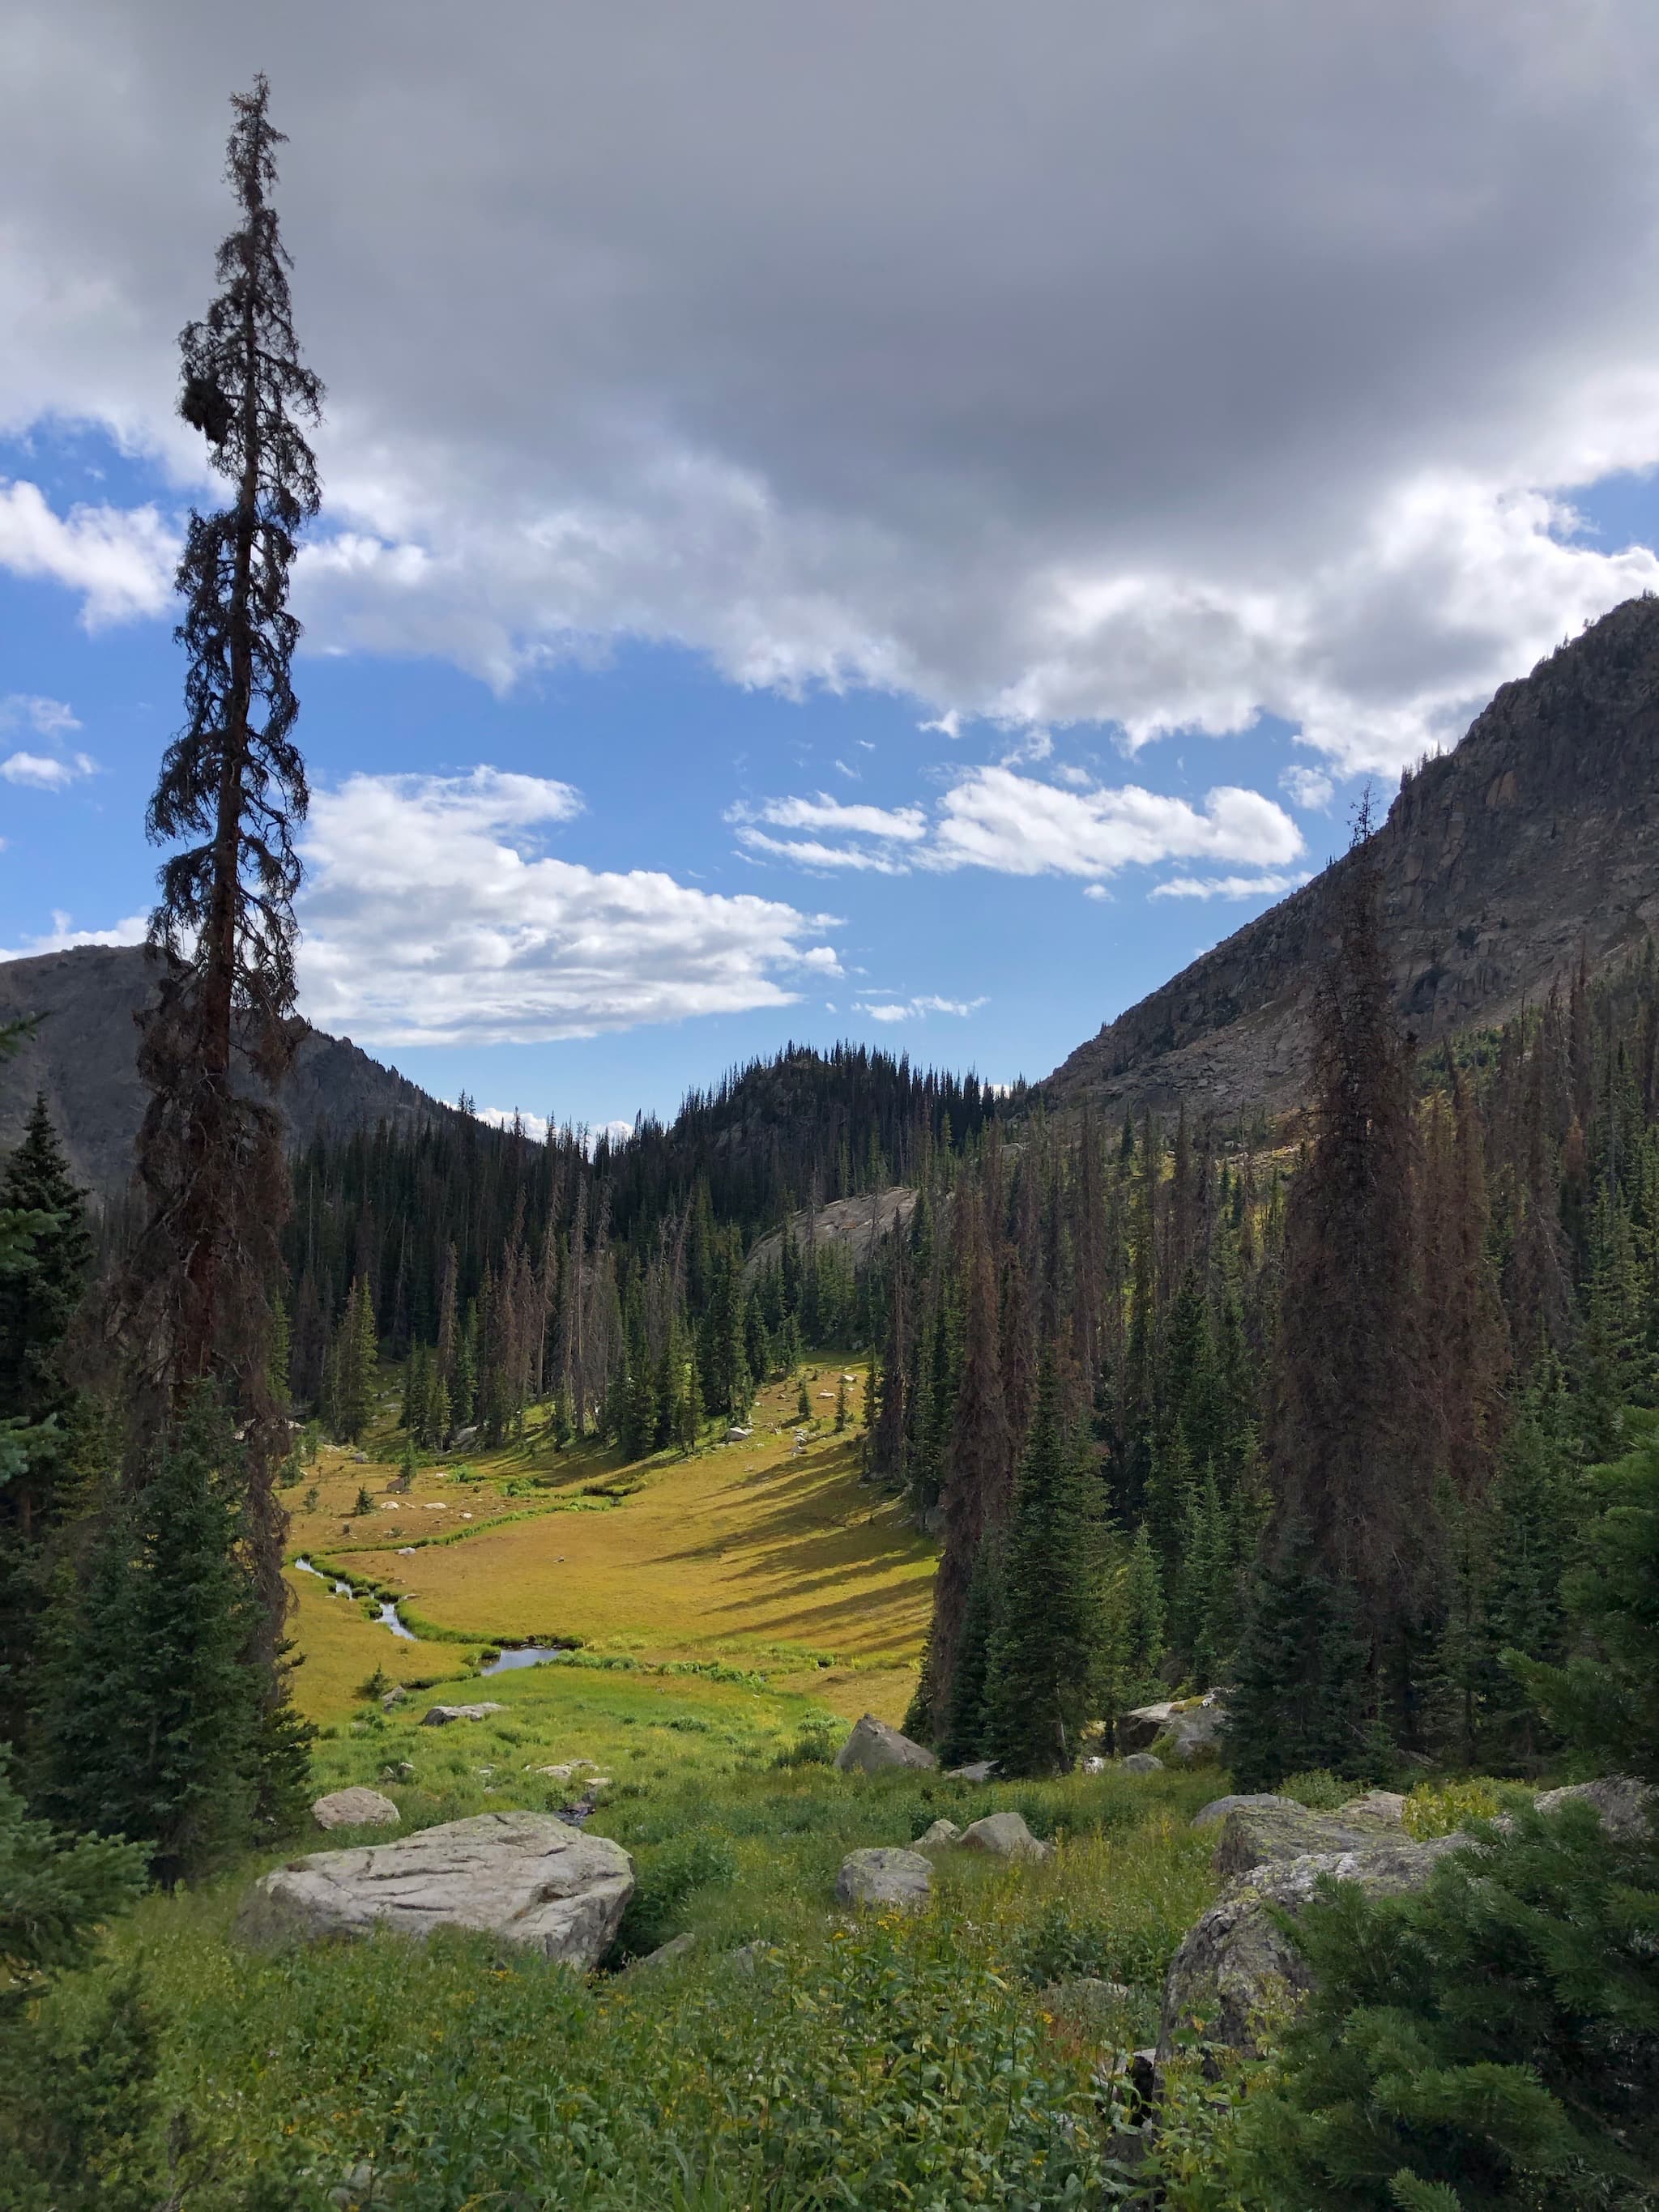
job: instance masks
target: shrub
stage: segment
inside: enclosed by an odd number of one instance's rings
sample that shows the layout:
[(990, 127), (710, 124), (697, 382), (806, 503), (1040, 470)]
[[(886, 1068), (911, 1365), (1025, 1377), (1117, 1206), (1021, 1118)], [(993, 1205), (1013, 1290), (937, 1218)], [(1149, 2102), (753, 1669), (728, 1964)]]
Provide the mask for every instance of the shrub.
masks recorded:
[(774, 1756), (771, 1765), (778, 1769), (810, 1765), (827, 1765), (832, 1763), (836, 1753), (833, 1731), (828, 1723), (810, 1722), (805, 1724), (790, 1743), (780, 1747)]
[(1478, 1778), (1462, 1781), (1421, 1784), (1413, 1788), (1407, 1800), (1403, 1818), (1405, 1828), (1413, 1838), (1421, 1840), (1446, 1835), (1468, 1828), (1472, 1821), (1492, 1819), (1502, 1810), (1502, 1801), (1498, 1787), (1486, 1779)]
[(662, 1845), (645, 1858), (638, 1869), (637, 1883), (617, 1936), (617, 1951), (625, 1959), (647, 1954), (680, 1932), (684, 1906), (695, 1890), (728, 1887), (737, 1879), (738, 1862), (730, 1844), (723, 1838), (694, 1832)]
[(1334, 1811), (1353, 1798), (1357, 1792), (1354, 1782), (1340, 1777), (1325, 1769), (1316, 1769), (1287, 1777), (1277, 1785), (1278, 1793), (1289, 1797), (1311, 1811)]
[(1489, 1831), (1437, 1866), (1423, 1893), (1398, 1899), (1368, 1896), (1353, 1885), (1331, 1885), (1305, 1914), (1297, 1936), (1314, 1967), (1317, 1985), (1285, 2042), (1284, 2086), (1255, 2114), (1256, 2144), (1266, 2201), (1339, 2212), (1456, 2212), (1456, 2207), (1648, 2205), (1659, 2142), (1659, 1844), (1607, 1836), (1591, 1807), (1571, 1803), (1551, 1819), (1523, 1808), (1505, 1836)]

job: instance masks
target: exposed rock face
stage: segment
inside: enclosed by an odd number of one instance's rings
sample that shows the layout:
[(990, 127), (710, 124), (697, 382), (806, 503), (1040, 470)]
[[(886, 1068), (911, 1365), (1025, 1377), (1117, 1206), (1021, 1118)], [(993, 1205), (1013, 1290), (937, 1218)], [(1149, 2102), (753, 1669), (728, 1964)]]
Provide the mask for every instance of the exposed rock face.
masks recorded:
[(498, 1702), (483, 1701), (477, 1703), (460, 1705), (435, 1705), (429, 1709), (420, 1723), (423, 1727), (441, 1727), (463, 1721), (478, 1721), (506, 1709)]
[(1649, 1824), (1659, 1814), (1659, 1790), (1630, 1777), (1607, 1777), (1593, 1782), (1565, 1787), (1540, 1794), (1534, 1800), (1535, 1809), (1548, 1814), (1575, 1801), (1588, 1802), (1595, 1806), (1605, 1831), (1620, 1840), (1638, 1838), (1646, 1833)]
[(931, 1770), (938, 1766), (934, 1754), (872, 1715), (866, 1714), (858, 1722), (834, 1762), (838, 1771), (872, 1773), (895, 1768)]
[[(848, 1253), (855, 1265), (864, 1265), (884, 1237), (908, 1223), (919, 1194), (914, 1188), (894, 1186), (877, 1194), (828, 1201), (811, 1212), (803, 1209), (791, 1216), (787, 1225), (797, 1246), (805, 1249), (809, 1243), (833, 1245)], [(744, 1276), (750, 1279), (780, 1261), (784, 1231), (780, 1229), (757, 1240), (745, 1261)]]
[(1212, 1689), (1195, 1698), (1164, 1701), (1130, 1711), (1117, 1722), (1114, 1738), (1121, 1753), (1146, 1751), (1155, 1745), (1166, 1755), (1185, 1765), (1218, 1751), (1227, 1715), (1222, 1692)]
[(918, 1850), (882, 1847), (859, 1849), (846, 1856), (838, 1872), (836, 1890), (839, 1901), (849, 1905), (916, 1910), (926, 1905), (931, 1893), (933, 1870), (929, 1861)]
[(632, 1860), (617, 1844), (581, 1832), (550, 1815), (516, 1811), (489, 1814), (434, 1827), (391, 1843), (313, 1855), (272, 1871), (255, 1884), (239, 1916), (238, 1932), (248, 1942), (362, 1936), (380, 1926), (421, 1940), (444, 1925), (489, 1932), (586, 1972), (596, 1966), (612, 1942), (635, 1886)]
[(1006, 1811), (989, 1814), (970, 1824), (958, 1839), (961, 1849), (982, 1851), (1004, 1859), (1036, 1862), (1052, 1856), (1052, 1846), (1034, 1837), (1018, 1812)]
[(1213, 1862), (1218, 1876), (1234, 1880), (1265, 1865), (1286, 1863), (1311, 1854), (1328, 1855), (1372, 1850), (1397, 1834), (1399, 1823), (1374, 1816), (1353, 1816), (1349, 1807), (1334, 1814), (1316, 1813), (1284, 1799), (1261, 1796), (1235, 1805), (1222, 1820)]
[(1233, 1812), (1257, 1808), (1286, 1808), (1297, 1811), (1296, 1801), (1272, 1793), (1227, 1795), (1212, 1801), (1194, 1816), (1191, 1825), (1195, 1828), (1205, 1828), (1224, 1822)]
[(1171, 2055), (1176, 2033), (1201, 2021), (1206, 2039), (1249, 2051), (1257, 2048), (1253, 2016), (1276, 1996), (1296, 1998), (1313, 1984), (1308, 1964), (1267, 1909), (1270, 1904), (1292, 1911), (1308, 1904), (1322, 1875), (1356, 1881), (1371, 1895), (1399, 1895), (1421, 1889), (1437, 1862), (1470, 1840), (1455, 1834), (1423, 1842), (1371, 1843), (1367, 1849), (1318, 1852), (1285, 1863), (1262, 1864), (1207, 1911), (1188, 1932), (1171, 1964), (1165, 1986), (1158, 2053), (1160, 2060)]
[(1123, 1772), (1135, 1774), (1149, 1774), (1164, 1771), (1164, 1761), (1150, 1752), (1136, 1752), (1127, 1755), (1121, 1763)]
[[(153, 970), (143, 947), (87, 947), (0, 963), (0, 1024), (32, 1012), (48, 1016), (11, 1065), (0, 1101), (0, 1152), (15, 1145), (37, 1091), (43, 1092), (76, 1177), (103, 1198), (125, 1189), (146, 1098), (135, 1065), (138, 1033), (134, 1017), (153, 997)], [(350, 1043), (303, 1026), (294, 1067), (283, 1089), (280, 1105), (296, 1146), (382, 1121), (406, 1128), (446, 1116), (450, 1110)]]
[[(1396, 999), (1403, 1017), (1422, 1042), (1503, 1018), (1569, 974), (1583, 951), (1594, 969), (1627, 954), (1659, 921), (1659, 600), (1627, 601), (1494, 697), (1454, 751), (1431, 761), (1406, 782), (1375, 842), (1385, 883)], [(1088, 1100), (1115, 1113), (1143, 1105), (1227, 1115), (1249, 1105), (1288, 1106), (1303, 1094), (1308, 1069), (1306, 992), (1327, 941), (1329, 882), (1347, 863), (1257, 918), (1082, 1045), (1050, 1079), (1050, 1094), (1066, 1104)]]
[(380, 1793), (368, 1787), (354, 1786), (320, 1797), (312, 1804), (312, 1813), (319, 1826), (325, 1830), (360, 1825), (398, 1825), (401, 1817), (397, 1804)]
[(934, 1820), (924, 1833), (916, 1839), (913, 1848), (919, 1851), (926, 1851), (938, 1848), (948, 1848), (960, 1843), (963, 1832), (957, 1825), (947, 1819), (941, 1818)]
[(1379, 1788), (1374, 1788), (1344, 1803), (1338, 1810), (1338, 1818), (1350, 1820), (1359, 1820), (1380, 1821), (1394, 1826), (1402, 1826), (1407, 1801), (1404, 1794)]

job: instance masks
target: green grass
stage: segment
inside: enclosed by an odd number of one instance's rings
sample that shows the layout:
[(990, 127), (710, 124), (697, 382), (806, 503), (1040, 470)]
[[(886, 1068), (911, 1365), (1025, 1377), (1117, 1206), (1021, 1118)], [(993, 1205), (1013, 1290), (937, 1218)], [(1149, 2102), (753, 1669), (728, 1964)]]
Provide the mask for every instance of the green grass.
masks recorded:
[[(1107, 2146), (1091, 2074), (1106, 2046), (1149, 2039), (1168, 1956), (1212, 1893), (1209, 1842), (1188, 1825), (1215, 1776), (1097, 1777), (977, 1788), (936, 1776), (842, 1777), (823, 1765), (771, 1765), (788, 1711), (781, 1699), (773, 1733), (737, 1717), (746, 1693), (698, 1680), (663, 1685), (660, 1699), (636, 1679), (603, 1676), (526, 1687), (498, 1722), (428, 1731), (421, 1789), (404, 1794), (408, 1822), (539, 1799), (532, 1790), (486, 1796), (477, 1771), (544, 1749), (644, 1752), (644, 1766), (592, 1823), (634, 1853), (640, 1887), (617, 1959), (684, 1931), (699, 1940), (676, 1966), (580, 1978), (476, 1937), (307, 1947), (250, 1958), (228, 1932), (250, 1869), (187, 1896), (148, 1899), (118, 1943), (142, 1954), (161, 2016), (168, 2094), (193, 2116), (191, 2163), (229, 2191), (264, 2169), (284, 2206), (382, 2205), (410, 2212), (516, 2212), (580, 2203), (589, 2212), (679, 2205), (714, 2212), (1063, 2205), (1098, 2201)], [(857, 1844), (908, 1842), (941, 1813), (958, 1820), (1012, 1807), (1058, 1847), (1045, 1865), (1010, 1867), (962, 1853), (940, 1859), (933, 1906), (915, 1918), (846, 1916), (832, 1897), (840, 1858)], [(1082, 2025), (1043, 1996), (1048, 1984), (1087, 1973), (1128, 1984), (1132, 1995), (1104, 2020)], [(362, 1778), (380, 1744), (420, 1733), (402, 1728), (337, 1737), (323, 1751), (340, 1778)], [(733, 1951), (763, 1946), (747, 1972)]]

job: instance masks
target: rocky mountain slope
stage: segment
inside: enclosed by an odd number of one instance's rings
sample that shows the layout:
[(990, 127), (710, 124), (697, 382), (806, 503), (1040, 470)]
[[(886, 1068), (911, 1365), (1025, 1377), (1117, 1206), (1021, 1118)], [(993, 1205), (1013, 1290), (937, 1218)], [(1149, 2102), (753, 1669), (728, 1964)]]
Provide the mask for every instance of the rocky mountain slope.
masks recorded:
[[(1540, 663), (1528, 678), (1503, 686), (1458, 745), (1407, 778), (1375, 840), (1384, 876), (1399, 1008), (1421, 1043), (1504, 1018), (1567, 976), (1583, 955), (1593, 971), (1626, 957), (1659, 928), (1659, 599), (1629, 600)], [(1299, 1096), (1308, 1071), (1307, 989), (1326, 943), (1328, 891), (1347, 858), (1253, 921), (1102, 1030), (1056, 1070), (1047, 1088), (1052, 1099), (1116, 1111), (1149, 1106), (1228, 1117), (1254, 1106), (1282, 1107)]]
[[(88, 947), (0, 963), (0, 1024), (32, 1013), (43, 1018), (36, 1032), (0, 1073), (0, 1152), (15, 1144), (36, 1093), (44, 1093), (77, 1176), (100, 1197), (111, 1197), (125, 1188), (145, 1099), (136, 1068), (136, 1015), (152, 991), (148, 957), (143, 947)], [(384, 1120), (405, 1125), (447, 1110), (406, 1079), (376, 1062), (347, 1040), (307, 1030), (283, 1101), (296, 1143)]]

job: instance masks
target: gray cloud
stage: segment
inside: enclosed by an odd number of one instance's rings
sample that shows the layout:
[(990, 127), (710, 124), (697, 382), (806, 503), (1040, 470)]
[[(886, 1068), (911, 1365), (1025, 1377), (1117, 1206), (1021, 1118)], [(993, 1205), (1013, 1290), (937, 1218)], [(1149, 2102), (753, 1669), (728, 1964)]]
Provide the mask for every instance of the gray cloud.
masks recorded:
[[(295, 0), (279, 13), (197, 1), (15, 0), (0, 38), (0, 199), (11, 243), (0, 307), (19, 337), (0, 372), (0, 421), (84, 414), (193, 467), (167, 410), (174, 331), (201, 303), (224, 211), (217, 178), (226, 92), (264, 65), (290, 137), (283, 199), (302, 327), (333, 396), (325, 460), (338, 538), (307, 560), (304, 599), (317, 643), (439, 652), (502, 684), (546, 658), (628, 634), (685, 640), (750, 684), (876, 684), (914, 693), (936, 718), (1121, 721), (1133, 744), (1176, 726), (1236, 730), (1264, 708), (1289, 717), (1340, 766), (1397, 765), (1584, 617), (1659, 578), (1659, 562), (1575, 538), (1559, 492), (1659, 456), (1654, 84), (1659, 18), (1644, 1), (1280, 0), (1265, 8), (937, 0), (781, 9), (763, 0), (538, 9)], [(62, 537), (29, 514), (30, 543), (105, 616), (143, 605), (134, 548), (166, 533)]]

